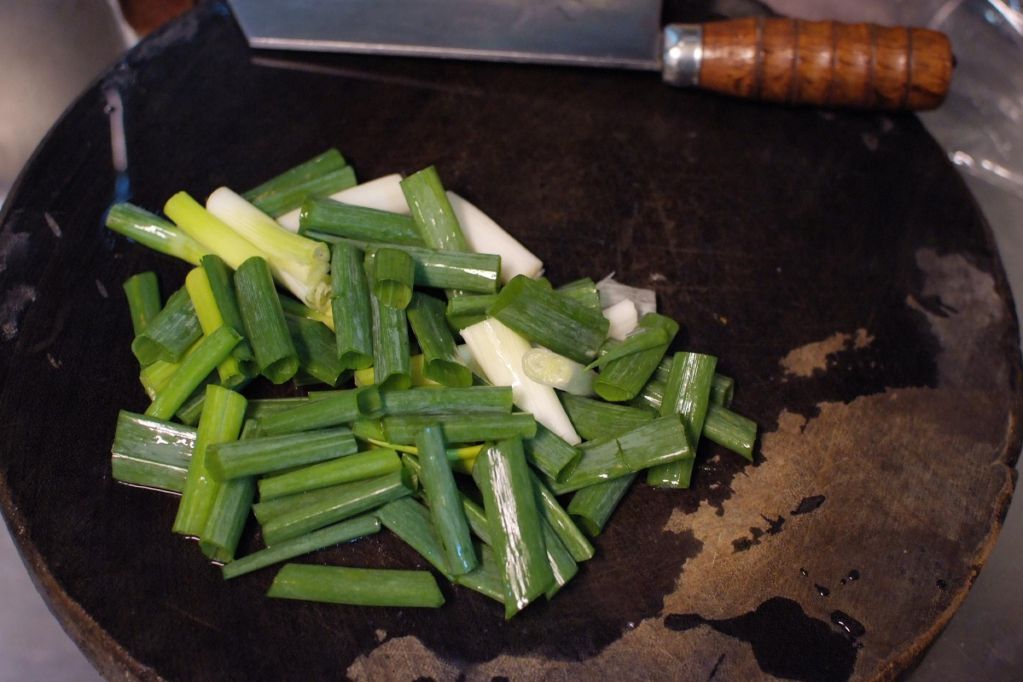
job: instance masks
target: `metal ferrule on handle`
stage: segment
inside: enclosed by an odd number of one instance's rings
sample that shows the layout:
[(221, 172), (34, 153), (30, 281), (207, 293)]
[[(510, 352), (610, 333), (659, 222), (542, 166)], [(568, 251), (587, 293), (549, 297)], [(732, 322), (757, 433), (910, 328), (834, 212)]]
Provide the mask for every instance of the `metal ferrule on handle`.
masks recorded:
[(699, 24), (668, 24), (662, 30), (662, 77), (665, 82), (677, 86), (698, 86), (703, 52), (702, 46), (703, 38), (703, 27)]

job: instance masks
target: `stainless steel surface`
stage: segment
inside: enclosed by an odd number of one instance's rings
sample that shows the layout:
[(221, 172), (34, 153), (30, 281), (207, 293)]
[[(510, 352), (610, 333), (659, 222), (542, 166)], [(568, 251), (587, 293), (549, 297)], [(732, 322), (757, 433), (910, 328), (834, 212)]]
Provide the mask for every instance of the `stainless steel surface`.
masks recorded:
[(232, 7), (251, 45), (258, 48), (373, 53), (397, 55), (562, 64), (654, 70), (660, 70), (660, 2), (656, 0), (428, 0), (347, 0), (230, 0)]
[(669, 24), (663, 28), (662, 55), (662, 77), (665, 82), (678, 86), (698, 86), (700, 68), (702, 61), (702, 46), (703, 30), (700, 24)]

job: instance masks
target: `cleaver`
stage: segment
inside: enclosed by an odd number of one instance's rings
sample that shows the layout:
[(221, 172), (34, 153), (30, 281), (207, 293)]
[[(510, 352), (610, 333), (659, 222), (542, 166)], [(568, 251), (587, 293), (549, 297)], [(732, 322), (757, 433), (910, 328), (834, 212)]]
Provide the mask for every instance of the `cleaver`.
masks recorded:
[(760, 17), (691, 24), (661, 24), (661, 2), (653, 0), (288, 0), (230, 0), (233, 11), (252, 48), (344, 52), (654, 70), (670, 85), (698, 87), (741, 98), (795, 104), (890, 110), (925, 110), (937, 107), (946, 96), (955, 60), (947, 36), (930, 29)]

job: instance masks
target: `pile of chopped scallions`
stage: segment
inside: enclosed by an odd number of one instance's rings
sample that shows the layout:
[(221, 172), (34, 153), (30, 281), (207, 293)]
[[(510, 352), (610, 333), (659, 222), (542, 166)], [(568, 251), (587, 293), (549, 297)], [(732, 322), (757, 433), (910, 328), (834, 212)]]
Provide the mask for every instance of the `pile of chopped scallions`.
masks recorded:
[[(135, 333), (131, 348), (141, 367), (140, 380), (151, 402), (143, 414), (121, 411), (112, 450), (113, 475), (119, 482), (182, 494), (172, 531), (197, 541), (228, 579), (388, 528), (449, 580), (502, 603), (508, 618), (542, 595), (551, 598), (595, 552), (591, 543), (639, 474), (653, 487), (688, 488), (700, 436), (751, 460), (757, 425), (729, 409), (734, 382), (716, 371), (716, 357), (693, 352), (668, 353), (680, 325), (657, 312), (653, 292), (586, 278), (556, 287), (542, 277), (542, 262), (471, 203), (444, 190), (433, 166), (403, 178), (395, 174), (361, 184), (340, 153), (331, 150), (242, 195), (221, 187), (202, 205), (182, 191), (166, 202), (164, 219), (128, 203), (112, 206), (106, 223), (113, 231), (196, 266), (163, 304), (153, 272), (134, 275), (124, 284)], [(438, 607), (445, 601), (431, 572), (287, 564), (276, 574), (269, 596), (361, 605)], [(302, 397), (247, 400), (240, 391), (258, 378), (312, 388)], [(238, 558), (235, 550), (250, 513), (258, 519), (266, 548)]]

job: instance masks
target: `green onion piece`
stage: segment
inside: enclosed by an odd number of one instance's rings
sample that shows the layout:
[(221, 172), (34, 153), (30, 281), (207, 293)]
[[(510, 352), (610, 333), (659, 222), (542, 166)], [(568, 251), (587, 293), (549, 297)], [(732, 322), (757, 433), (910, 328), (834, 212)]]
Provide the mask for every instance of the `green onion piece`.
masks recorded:
[[(198, 423), (205, 400), (205, 391), (207, 386), (212, 384), (221, 385), (217, 381), (216, 372), (208, 374), (174, 414), (175, 419), (187, 425), (194, 426)], [(247, 385), (248, 379), (236, 385), (223, 387), (240, 392)]]
[(339, 383), (345, 370), (337, 356), (337, 351), (335, 334), (322, 322), (286, 315), (285, 319), (298, 358), (300, 371), (314, 378), (318, 382), (333, 386)]
[(373, 361), (372, 317), (367, 279), (363, 265), (365, 254), (359, 249), (347, 243), (337, 243), (332, 246), (331, 278), (332, 284), (332, 296), (331, 303), (335, 325), (337, 355), (343, 368), (362, 369), (372, 366)]
[[(243, 529), (248, 518), (255, 493), (256, 483), (253, 477), (243, 477), (221, 483), (199, 542), (200, 548), (205, 555), (213, 561), (220, 563), (226, 563), (233, 560)], [(240, 437), (242, 440), (252, 437), (256, 431), (254, 422), (250, 420), (244, 424)]]
[(310, 199), (303, 204), (300, 215), (300, 232), (313, 231), (351, 239), (419, 246), (423, 245), (422, 238), (412, 218), (406, 215), (342, 203), (331, 199)]
[(581, 444), (583, 454), (578, 463), (560, 482), (548, 481), (548, 485), (557, 494), (571, 492), (600, 482), (617, 478), (654, 466), (681, 459), (692, 458), (694, 453), (688, 442), (684, 428), (680, 420), (674, 417), (662, 417), (643, 424), (615, 438)]
[(481, 506), (465, 495), (461, 494), (463, 512), (473, 533), (486, 545), (490, 545), (490, 540), (489, 523), (485, 511)]
[(163, 390), (170, 378), (178, 368), (181, 362), (176, 363), (161, 360), (157, 360), (145, 366), (140, 370), (139, 379), (146, 393), (150, 400), (154, 399), (159, 392)]
[(617, 436), (654, 419), (658, 415), (652, 410), (607, 402), (566, 394), (562, 394), (561, 400), (569, 417), (579, 434), (586, 440), (596, 440)]
[[(357, 419), (350, 424), (352, 431), (356, 438), (370, 442), (376, 442), (380, 443), (387, 442), (386, 436), (383, 430), (383, 425), (381, 419), (367, 419)], [(390, 447), (389, 444), (383, 447)]]
[(446, 310), (446, 320), (453, 329), (460, 330), (487, 319), (487, 310), (496, 302), (497, 294), (479, 294), (475, 295), (461, 295), (448, 299)]
[(169, 297), (163, 309), (152, 319), (143, 332), (135, 337), (131, 345), (132, 351), (142, 366), (146, 366), (158, 360), (170, 362), (179, 362), (190, 348), (202, 335), (202, 330), (187, 290), (183, 287)]
[(375, 251), (375, 260), (373, 290), (374, 295), (385, 305), (394, 308), (405, 309), (411, 300), (414, 280), (415, 263), (407, 253), (396, 249), (385, 248)]
[(564, 284), (556, 289), (557, 293), (573, 300), (597, 312), (602, 311), (600, 296), (595, 283), (591, 278), (586, 277)]
[(473, 571), (455, 578), (456, 584), (461, 585), (486, 596), (502, 604), (504, 603), (504, 585), (501, 570), (494, 550), (485, 545), (480, 548), (480, 565)]
[(337, 484), (323, 488), (320, 488), (301, 493), (261, 501), (253, 505), (252, 510), (259, 524), (264, 525), (274, 518), (312, 504), (331, 500), (348, 489), (347, 484)]
[(537, 507), (535, 490), (520, 440), (503, 440), (481, 452), (473, 471), (473, 477), (482, 493), (491, 537), (501, 571), (505, 592), (505, 617), (510, 618), (539, 596), (546, 593), (555, 582), (547, 556), (543, 528), (543, 520)]
[(345, 483), (382, 476), (400, 469), (401, 461), (394, 450), (380, 448), (349, 455), (328, 461), (261, 479), (258, 484), (261, 501), (269, 500)]
[(523, 440), (523, 445), (528, 460), (531, 464), (550, 478), (556, 480), (573, 467), (582, 455), (581, 450), (569, 444), (559, 436), (541, 424), (537, 423), (536, 436)]
[(411, 384), (410, 354), (406, 310), (383, 305), (371, 291), (370, 296), (370, 305), (372, 324), (373, 358), (374, 378), (376, 384), (382, 388), (407, 389)]
[(315, 400), (308, 400), (289, 409), (276, 412), (260, 419), (259, 424), (262, 433), (266, 435), (278, 435), (324, 428), (347, 423), (362, 417), (379, 416), (382, 411), (383, 404), (379, 390), (374, 386), (334, 392), (329, 396)]
[(593, 369), (605, 366), (611, 362), (635, 353), (666, 346), (672, 340), (666, 329), (654, 327), (656, 328), (638, 328), (623, 341), (617, 341), (612, 345), (605, 343), (606, 350), (602, 349), (602, 353), (600, 357), (589, 364), (585, 369)]
[[(695, 452), (702, 430), (709, 402), (717, 358), (708, 354), (688, 353), (675, 353), (660, 411), (662, 416), (677, 414), (685, 427), (687, 439)], [(655, 487), (688, 488), (693, 468), (692, 461), (682, 460), (651, 468), (647, 473), (646, 483)]]
[(133, 329), (135, 336), (141, 335), (149, 323), (160, 311), (162, 307), (158, 283), (154, 272), (143, 272), (132, 276), (123, 283), (123, 287), (129, 307)]
[[(219, 310), (208, 278), (205, 271), (201, 266), (190, 271), (186, 276), (185, 285), (204, 333), (208, 335), (225, 325), (224, 320)], [(220, 385), (226, 388), (233, 389), (245, 383), (249, 378), (244, 372), (240, 363), (232, 353), (217, 367)]]
[(643, 409), (647, 409), (651, 408), (659, 412), (663, 399), (665, 385), (664, 381), (652, 379), (645, 384), (641, 390), (629, 403), (632, 406)]
[(106, 218), (106, 227), (153, 250), (185, 261), (197, 266), (203, 255), (210, 251), (204, 246), (173, 224), (148, 211), (128, 203), (119, 203), (111, 207)]
[(597, 394), (606, 400), (614, 402), (623, 402), (631, 399), (639, 393), (656, 368), (678, 330), (678, 325), (675, 321), (656, 313), (648, 313), (640, 319), (638, 328), (647, 329), (661, 328), (668, 333), (668, 342), (658, 347), (634, 353), (613, 361), (605, 366), (596, 380), (594, 387)]
[(268, 436), (211, 446), (207, 456), (207, 465), (211, 474), (218, 480), (227, 480), (239, 477), (264, 474), (332, 459), (357, 452), (358, 446), (349, 428), (336, 428), (274, 436)]
[(342, 154), (336, 148), (331, 148), (311, 159), (293, 167), (243, 194), (244, 198), (258, 206), (262, 203), (290, 192), (293, 188), (311, 180), (341, 169), (348, 165)]
[(444, 599), (433, 576), (427, 571), (353, 568), (329, 566), (286, 564), (278, 573), (267, 593), (268, 597), (364, 606), (409, 607), (437, 608), (444, 604)]
[(283, 310), (286, 315), (320, 322), (332, 330), (334, 329), (333, 317), (331, 311), (326, 309), (322, 310), (313, 309), (298, 301), (286, 295), (280, 294), (278, 296)]
[(308, 200), (326, 197), (353, 187), (358, 183), (354, 170), (350, 165), (304, 181), (278, 193), (274, 196), (250, 202), (269, 216), (279, 217), (291, 211), (300, 208)]
[(389, 416), (382, 420), (383, 430), (389, 442), (400, 444), (413, 444), (420, 430), (432, 424), (438, 424), (442, 429), (445, 441), (452, 443), (471, 443), (497, 439), (505, 439), (518, 437), (531, 438), (536, 435), (536, 423), (532, 415), (527, 413), (489, 413)]
[(444, 547), (432, 521), (430, 511), (421, 504), (409, 497), (405, 497), (388, 503), (378, 509), (374, 513), (384, 527), (388, 528), (446, 577), (452, 579), (445, 557)]
[(470, 251), (469, 247), (434, 166), (430, 166), (401, 180), (401, 187), (407, 201), (413, 219), (426, 245), (437, 250), (466, 252)]
[(446, 453), (444, 437), (440, 426), (432, 425), (423, 429), (416, 439), (416, 443), (422, 468), (421, 485), (428, 500), (432, 519), (444, 547), (447, 565), (452, 575), (461, 575), (471, 571), (479, 564), (473, 548), (468, 523), (462, 508), (461, 500)]
[(214, 216), (185, 192), (178, 192), (165, 203), (164, 211), (183, 231), (202, 245), (202, 255), (212, 253), (218, 255), (231, 267), (237, 269), (246, 259), (264, 255), (258, 248), (242, 237), (226, 224)]
[[(262, 526), (265, 543), (272, 545), (376, 508), (396, 499), (411, 495), (414, 491), (406, 470), (401, 470), (381, 477), (348, 483), (338, 487), (323, 489), (333, 493), (329, 496), (318, 497), (312, 502), (273, 517)], [(310, 494), (315, 496), (317, 491)]]
[[(200, 264), (206, 274), (208, 282), (218, 309), (225, 325), (229, 326), (241, 335), (245, 334), (244, 325), (237, 299), (233, 278), (233, 272), (219, 256), (208, 254), (201, 259)], [(248, 340), (243, 338), (231, 353), (237, 359), (241, 366), (244, 374), (251, 377), (256, 375), (258, 371), (254, 362), (254, 357)]]
[(574, 494), (569, 504), (567, 511), (581, 528), (593, 538), (602, 532), (604, 526), (638, 475), (634, 473), (626, 476), (584, 487)]
[(183, 490), (187, 474), (187, 468), (195, 447), (196, 429), (121, 410), (118, 416), (113, 443), (111, 447), (111, 461), (113, 478), (127, 484), (179, 493)]
[(401, 249), (415, 261), (415, 286), (443, 289), (457, 289), (472, 293), (492, 294), (497, 291), (499, 283), (500, 257), (491, 254), (466, 253), (435, 250), (401, 245), (345, 239), (313, 231), (303, 232), (306, 236), (330, 243), (346, 243), (365, 251), (372, 252), (381, 248)]
[(713, 378), (711, 389), (710, 399), (711, 403), (725, 407), (730, 407), (734, 394), (734, 380), (730, 377), (716, 373)]
[(237, 270), (234, 278), (238, 300), (247, 336), (252, 345), (259, 371), (274, 384), (281, 384), (292, 378), (298, 370), (299, 363), (296, 351), (289, 332), (280, 301), (275, 289), (266, 261), (261, 257), (247, 259)]
[(384, 414), (389, 416), (406, 415), (489, 413), (510, 413), (513, 405), (511, 387), (478, 386), (466, 388), (424, 387), (405, 390), (386, 390), (381, 393)]
[(210, 446), (235, 440), (238, 436), (243, 423), (246, 406), (246, 399), (236, 392), (211, 384), (207, 389), (207, 396), (199, 423), (193, 455), (189, 464), (187, 478), (172, 529), (176, 533), (192, 537), (202, 537), (221, 484), (211, 476), (208, 469), (207, 455)]
[(594, 555), (595, 551), (592, 545), (573, 521), (569, 513), (560, 505), (555, 496), (543, 483), (540, 478), (531, 472), (533, 483), (537, 491), (540, 512), (563, 546), (570, 554), (574, 562), (580, 562), (590, 560)]
[(381, 523), (372, 515), (363, 515), (295, 538), (261, 550), (231, 562), (223, 567), (222, 571), (224, 579), (231, 579), (301, 555), (361, 538), (379, 532)]
[(719, 405), (711, 404), (708, 410), (703, 428), (703, 434), (707, 439), (740, 455), (752, 462), (753, 458), (753, 447), (756, 439), (757, 427), (755, 422)]
[[(482, 448), (482, 443), (451, 448), (445, 450), (453, 471), (461, 473), (470, 474), (476, 457)], [(404, 455), (413, 455), (418, 456), (418, 448), (412, 445), (392, 444), (380, 439), (368, 438), (367, 442), (378, 447), (385, 447), (403, 453), (403, 462), (409, 464), (418, 481), (419, 476), (418, 461), (416, 457), (406, 458)]]
[(542, 347), (528, 350), (522, 358), (522, 370), (529, 378), (538, 383), (575, 395), (591, 395), (593, 391), (593, 384), (596, 378), (595, 372), (572, 360)]
[(228, 327), (221, 327), (210, 335), (201, 339), (194, 350), (187, 355), (165, 386), (146, 410), (146, 415), (162, 419), (170, 419), (208, 375), (227, 357), (240, 338), (236, 332)]
[(578, 565), (570, 553), (552, 527), (545, 519), (541, 524), (547, 558), (554, 581), (545, 593), (545, 597), (549, 600), (578, 573)]
[(520, 275), (514, 278), (501, 290), (496, 301), (489, 310), (489, 314), (524, 337), (559, 354), (581, 363), (589, 362), (595, 358), (607, 335), (609, 323), (599, 311), (594, 311), (575, 301), (559, 295), (535, 280)]
[(308, 397), (302, 396), (300, 397), (257, 399), (249, 400), (246, 418), (257, 421), (257, 422), (267, 417), (272, 414), (292, 409), (309, 401)]
[(472, 386), (472, 372), (459, 359), (454, 339), (445, 319), (445, 304), (438, 299), (417, 292), (412, 298), (406, 314), (409, 322), (423, 352), (424, 362), (424, 374), (430, 379), (445, 386), (460, 387)]

